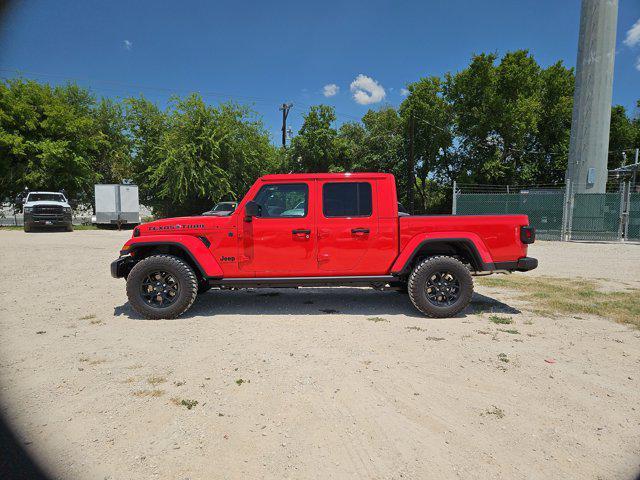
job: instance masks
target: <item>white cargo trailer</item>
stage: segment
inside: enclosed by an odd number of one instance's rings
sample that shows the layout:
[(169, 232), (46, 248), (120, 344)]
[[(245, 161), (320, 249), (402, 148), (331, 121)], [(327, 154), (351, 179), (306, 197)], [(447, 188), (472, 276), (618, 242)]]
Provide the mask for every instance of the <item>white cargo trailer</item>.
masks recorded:
[(97, 184), (95, 187), (95, 223), (99, 225), (110, 224), (123, 225), (140, 223), (138, 186), (129, 184)]

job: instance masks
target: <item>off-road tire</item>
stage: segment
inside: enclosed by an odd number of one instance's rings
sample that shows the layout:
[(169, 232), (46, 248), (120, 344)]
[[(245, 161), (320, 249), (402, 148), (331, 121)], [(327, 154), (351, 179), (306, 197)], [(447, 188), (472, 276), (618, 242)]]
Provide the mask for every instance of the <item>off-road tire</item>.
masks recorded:
[[(148, 319), (169, 319), (176, 318), (190, 308), (195, 300), (198, 290), (198, 283), (195, 272), (184, 260), (175, 256), (162, 254), (148, 257), (138, 262), (131, 270), (127, 278), (126, 289), (129, 302), (136, 312)], [(172, 304), (164, 308), (160, 308), (149, 305), (145, 302), (140, 294), (142, 283), (149, 274), (158, 270), (172, 274), (179, 283), (179, 290), (176, 298)]]
[(73, 232), (74, 230), (73, 224), (68, 224), (70, 225), (65, 226), (66, 231), (69, 232)]
[(29, 233), (33, 231), (32, 227), (29, 225), (25, 223), (24, 226), (24, 232)]
[[(417, 264), (409, 276), (408, 287), (409, 296), (414, 306), (421, 312), (430, 317), (441, 318), (453, 317), (467, 306), (471, 300), (473, 292), (473, 281), (469, 270), (463, 263), (454, 258), (446, 256), (434, 256), (426, 259)], [(439, 306), (431, 302), (427, 295), (427, 284), (430, 278), (440, 272), (450, 272), (457, 280), (459, 284), (459, 293), (452, 305)]]

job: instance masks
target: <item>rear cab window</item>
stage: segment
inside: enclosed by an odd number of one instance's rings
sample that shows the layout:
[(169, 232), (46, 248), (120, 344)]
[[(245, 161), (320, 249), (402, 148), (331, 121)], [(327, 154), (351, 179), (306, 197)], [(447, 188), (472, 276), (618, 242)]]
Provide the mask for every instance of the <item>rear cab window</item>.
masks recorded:
[(372, 214), (372, 190), (371, 183), (367, 182), (328, 182), (323, 185), (322, 190), (322, 209), (324, 217), (328, 218), (345, 217), (370, 217)]

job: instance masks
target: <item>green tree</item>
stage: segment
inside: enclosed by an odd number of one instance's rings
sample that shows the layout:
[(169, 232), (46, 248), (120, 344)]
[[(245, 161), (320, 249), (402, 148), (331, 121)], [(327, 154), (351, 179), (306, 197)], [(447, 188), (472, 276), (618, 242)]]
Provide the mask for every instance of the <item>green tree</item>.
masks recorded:
[(222, 104), (218, 108), (206, 105), (199, 95), (194, 94), (186, 98), (173, 98), (167, 111), (163, 112), (155, 105), (143, 98), (128, 100), (127, 125), (132, 137), (133, 152), (132, 171), (146, 205), (152, 207), (155, 213), (164, 216), (196, 214), (208, 209), (216, 202), (224, 198), (235, 198), (243, 193), (256, 178), (277, 168), (277, 155), (261, 122), (246, 108), (231, 104)]
[(333, 107), (325, 105), (312, 106), (306, 115), (297, 136), (292, 140), (289, 152), (289, 166), (293, 171), (306, 172), (317, 172), (340, 171), (345, 167), (338, 159), (339, 147), (337, 139), (338, 135), (337, 130), (333, 127), (336, 117)]
[(572, 68), (566, 68), (560, 61), (541, 72), (542, 82), (541, 111), (538, 122), (536, 141), (530, 148), (538, 152), (530, 154), (526, 157), (529, 163), (524, 166), (525, 174), (523, 181), (544, 184), (563, 184), (568, 159), (569, 143), (573, 103), (574, 85), (574, 73)]
[(533, 180), (533, 175), (529, 168), (529, 152), (534, 148), (541, 113), (542, 85), (541, 69), (533, 57), (525, 49), (505, 54), (499, 64), (495, 66), (496, 56), (484, 54), (473, 57), (470, 66), (455, 75), (447, 74), (445, 91), (456, 117), (456, 133), (460, 147), (459, 153), (466, 168), (468, 180), (479, 183), (519, 183)]
[(460, 157), (453, 153), (453, 112), (451, 106), (443, 96), (444, 91), (441, 81), (438, 77), (426, 77), (407, 86), (409, 94), (400, 107), (403, 127), (406, 156), (408, 156), (408, 126), (413, 118), (414, 132), (414, 189), (419, 197), (413, 210), (420, 211), (443, 210), (449, 197), (442, 194), (435, 194), (440, 190), (448, 189), (453, 179), (459, 175), (462, 167), (459, 163)]
[(96, 156), (103, 136), (94, 117), (95, 98), (88, 91), (73, 84), (54, 87), (19, 78), (0, 83), (0, 197), (11, 198), (25, 187), (30, 189), (55, 190), (65, 189), (70, 198), (80, 201), (87, 201), (91, 198), (94, 183), (100, 179), (99, 173), (94, 170)]
[(132, 147), (131, 138), (127, 133), (127, 125), (123, 105), (112, 100), (102, 98), (95, 109), (94, 115), (100, 135), (93, 167), (94, 171), (97, 172), (101, 183), (119, 183), (126, 178), (130, 178), (132, 173), (131, 156)]
[(611, 115), (609, 145), (608, 168), (613, 169), (622, 166), (626, 154), (627, 164), (633, 163), (634, 150), (638, 145), (635, 140), (639, 138), (637, 129), (638, 124), (637, 119), (635, 121), (628, 117), (625, 108), (620, 105), (612, 106)]

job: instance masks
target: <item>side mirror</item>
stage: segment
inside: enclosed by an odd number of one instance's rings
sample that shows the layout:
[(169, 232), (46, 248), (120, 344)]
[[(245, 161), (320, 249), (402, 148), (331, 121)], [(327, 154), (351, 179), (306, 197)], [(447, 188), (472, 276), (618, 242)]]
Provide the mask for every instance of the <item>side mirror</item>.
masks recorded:
[(261, 215), (261, 211), (262, 207), (257, 203), (253, 201), (249, 201), (245, 206), (245, 221), (251, 221), (252, 217), (258, 217)]

